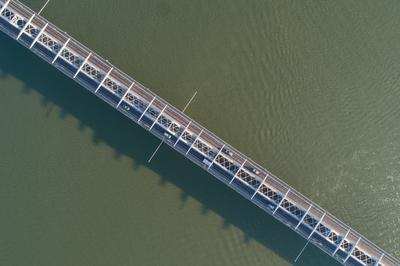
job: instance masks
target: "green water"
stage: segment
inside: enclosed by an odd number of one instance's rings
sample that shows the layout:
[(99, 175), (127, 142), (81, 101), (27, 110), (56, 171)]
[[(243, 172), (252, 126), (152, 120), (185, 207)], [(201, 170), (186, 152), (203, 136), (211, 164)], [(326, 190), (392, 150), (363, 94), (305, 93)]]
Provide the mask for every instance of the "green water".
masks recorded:
[[(196, 89), (199, 93), (187, 112), (194, 118), (392, 254), (400, 258), (400, 74), (399, 1), (277, 1), (251, 0), (153, 1), (59, 0), (50, 2), (43, 15), (178, 107), (183, 107)], [(159, 143), (156, 139), (3, 34), (0, 34), (0, 265), (251, 265), (291, 265), (305, 243), (303, 239), (167, 147), (162, 147), (150, 164), (146, 161)], [(296, 265), (338, 265), (310, 244)], [(34, 9), (38, 11), (45, 0), (25, 0)]]

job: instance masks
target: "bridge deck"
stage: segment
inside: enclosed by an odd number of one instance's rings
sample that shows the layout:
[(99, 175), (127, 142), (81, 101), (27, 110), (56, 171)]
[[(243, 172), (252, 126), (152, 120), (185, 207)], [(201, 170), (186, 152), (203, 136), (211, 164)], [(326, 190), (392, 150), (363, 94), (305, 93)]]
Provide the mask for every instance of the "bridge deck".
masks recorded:
[(161, 98), (94, 52), (18, 1), (0, 0), (0, 29), (71, 78), (162, 140), (190, 160), (204, 169), (305, 238), (309, 240), (326, 253), (345, 265), (400, 265), (399, 261), (385, 252), (360, 234), (339, 220), (265, 169)]

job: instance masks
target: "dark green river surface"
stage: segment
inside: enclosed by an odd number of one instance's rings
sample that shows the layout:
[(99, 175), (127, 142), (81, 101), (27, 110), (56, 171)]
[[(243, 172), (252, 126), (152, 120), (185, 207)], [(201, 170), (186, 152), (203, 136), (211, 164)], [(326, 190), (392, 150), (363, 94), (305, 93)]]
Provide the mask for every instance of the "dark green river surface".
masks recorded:
[[(400, 1), (346, 1), (184, 0), (83, 0), (53, 0), (41, 14), (179, 108), (183, 107), (196, 90), (198, 95), (187, 110), (188, 114), (393, 255), (400, 258)], [(10, 266), (41, 265), (73, 266), (102, 265), (291, 265), (306, 241), (165, 145), (148, 165), (147, 160), (159, 143), (157, 139), (6, 36), (0, 33), (0, 265)], [(295, 265), (339, 265), (310, 244)], [(38, 11), (45, 0), (24, 0), (32, 8)]]

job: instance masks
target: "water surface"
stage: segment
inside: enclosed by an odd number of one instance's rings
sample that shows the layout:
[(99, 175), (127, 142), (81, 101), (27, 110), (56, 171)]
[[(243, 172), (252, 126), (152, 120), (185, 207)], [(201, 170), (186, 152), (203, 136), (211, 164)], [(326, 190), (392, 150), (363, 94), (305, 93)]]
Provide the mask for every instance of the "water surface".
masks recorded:
[[(43, 15), (178, 107), (183, 107), (196, 89), (199, 93), (188, 110), (188, 114), (360, 232), (393, 255), (400, 258), (400, 131), (399, 50), (400, 3), (396, 1), (246, 1), (242, 0), (164, 1), (93, 0), (79, 1), (58, 0), (50, 2)], [(146, 161), (159, 143), (156, 139), (1, 33), (0, 38), (0, 152), (0, 265), (291, 265), (304, 244), (304, 240), (167, 147), (163, 147), (150, 164)], [(338, 265), (310, 244), (296, 265)], [(26, 0), (26, 4), (38, 11), (44, 1)]]

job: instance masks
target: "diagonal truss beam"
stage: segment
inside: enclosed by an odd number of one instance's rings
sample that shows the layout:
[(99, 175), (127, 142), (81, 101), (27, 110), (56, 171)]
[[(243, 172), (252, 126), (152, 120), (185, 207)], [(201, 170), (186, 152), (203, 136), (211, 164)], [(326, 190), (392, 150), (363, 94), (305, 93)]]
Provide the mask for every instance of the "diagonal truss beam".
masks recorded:
[(76, 72), (73, 77), (75, 79), (76, 77), (82, 69), (89, 59), (92, 54), (93, 53), (89, 53), (88, 55), (84, 60)]
[(280, 206), (287, 196), (288, 194), (291, 190), (289, 188), (287, 192), (286, 192), (284, 196), (279, 203), (273, 212), (274, 215), (276, 212), (280, 207)]
[(360, 237), (356, 242), (349, 252), (345, 260), (344, 259), (344, 263), (346, 263), (348, 259), (349, 259), (352, 254), (352, 253), (362, 238)]
[(165, 105), (163, 109), (160, 111), (159, 115), (158, 115), (149, 129), (149, 131), (152, 130), (152, 129), (158, 121), (158, 120), (161, 116), (167, 107), (169, 105)]
[(225, 146), (225, 144), (223, 144), (223, 145), (216, 155), (211, 163), (208, 167), (209, 170), (211, 167), (215, 162), (217, 158), (223, 150)]
[(26, 29), (30, 24), (34, 18), (36, 14), (34, 13), (31, 17), (23, 27), (19, 33), (16, 39), (17, 40), (19, 39)]
[(197, 136), (196, 137), (192, 144), (190, 146), (186, 153), (186, 156), (188, 154), (193, 147), (194, 143), (198, 140), (201, 134), (203, 133), (204, 129), (201, 129), (201, 130)]
[(257, 193), (260, 188), (264, 183), (269, 175), (268, 173), (267, 173), (263, 180), (258, 187), (252, 196), (251, 199), (255, 198), (254, 197)]
[(0, 10), (0, 14), (4, 11), (10, 2), (12, 0), (10, 0), (6, 1), (6, 2)]
[(317, 229), (319, 225), (320, 225), (324, 218), (326, 214), (326, 211), (322, 216), (321, 218), (316, 225), (313, 230), (308, 237), (307, 240), (309, 240)]
[(139, 123), (143, 117), (148, 110), (149, 109), (156, 98), (156, 96), (154, 96), (154, 98), (150, 101), (148, 105), (145, 109), (141, 115), (138, 120)]
[(114, 67), (111, 67), (111, 68), (107, 73), (99, 84), (95, 91), (96, 94), (97, 92), (103, 84), (107, 78), (108, 78), (112, 71), (113, 71)]
[(335, 250), (332, 254), (333, 257), (337, 252), (347, 237), (351, 230), (349, 228), (348, 230), (343, 238), (338, 245)]
[(67, 38), (67, 40), (58, 52), (54, 59), (53, 58), (52, 64), (54, 64), (54, 63), (61, 54), (62, 52), (66, 47), (71, 39), (70, 37), (68, 40)]
[(48, 25), (48, 23), (46, 23), (42, 29), (41, 29), (39, 33), (36, 37), (32, 43), (29, 48), (31, 49), (34, 45), (39, 39), (40, 37), (44, 32)]
[(247, 161), (247, 159), (245, 159), (238, 170), (230, 181), (229, 184), (231, 184), (233, 182), (237, 175), (240, 171), (240, 169), (241, 171)]
[(126, 91), (118, 103), (116, 107), (117, 109), (122, 102), (126, 96), (130, 91), (133, 86), (134, 86), (135, 82), (134, 81)]
[(308, 209), (307, 209), (305, 213), (301, 218), (298, 224), (296, 225), (295, 230), (297, 230), (300, 225), (303, 221), (304, 219), (311, 209), (313, 205), (311, 204)]
[(175, 147), (181, 138), (182, 135), (186, 132), (190, 125), (191, 125), (192, 121), (190, 120), (189, 122), (182, 132), (179, 136), (175, 143), (174, 143), (173, 147)]

